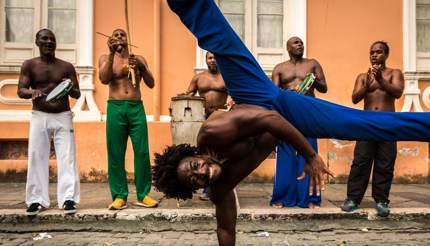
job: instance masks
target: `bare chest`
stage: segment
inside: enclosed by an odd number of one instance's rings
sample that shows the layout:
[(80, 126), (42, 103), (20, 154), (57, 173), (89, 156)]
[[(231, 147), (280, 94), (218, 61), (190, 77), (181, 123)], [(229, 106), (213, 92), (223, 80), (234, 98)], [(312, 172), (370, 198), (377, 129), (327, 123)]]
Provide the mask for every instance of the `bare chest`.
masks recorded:
[(49, 87), (54, 87), (59, 84), (62, 80), (70, 77), (68, 71), (61, 66), (51, 65), (37, 65), (39, 66), (35, 67), (31, 73), (31, 87), (34, 88), (41, 89)]
[(199, 77), (197, 82), (197, 86), (199, 91), (199, 93), (211, 91), (224, 91), (226, 90), (224, 82), (220, 76), (202, 75), (204, 76)]
[(128, 77), (129, 72), (128, 59), (115, 56), (114, 58), (113, 67), (113, 72), (114, 76), (116, 79)]
[(289, 64), (291, 65), (284, 66), (281, 71), (280, 76), (280, 83), (281, 87), (287, 87), (294, 86), (302, 82), (305, 78), (308, 73), (314, 73), (314, 68), (308, 64), (299, 64), (293, 65)]
[[(373, 94), (379, 95), (386, 94), (385, 90), (383, 88), (380, 83), (375, 80), (371, 80), (373, 81), (368, 82), (368, 91), (369, 94)], [(383, 71), (381, 75), (382, 79), (387, 82), (391, 84), (392, 82), (392, 72), (390, 71)]]

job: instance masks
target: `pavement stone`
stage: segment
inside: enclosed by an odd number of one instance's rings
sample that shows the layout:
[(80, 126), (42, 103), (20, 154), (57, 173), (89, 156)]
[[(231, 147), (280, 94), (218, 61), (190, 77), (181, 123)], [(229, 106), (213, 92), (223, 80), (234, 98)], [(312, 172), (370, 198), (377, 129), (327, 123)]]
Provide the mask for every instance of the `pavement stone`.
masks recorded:
[[(430, 233), (428, 232), (417, 234), (393, 232), (383, 232), (379, 231), (373, 232), (356, 232), (342, 231), (341, 229), (335, 233), (320, 232), (320, 233), (299, 232), (277, 233), (271, 233), (266, 237), (260, 237), (253, 233), (238, 233), (237, 238), (237, 245), (301, 245), (305, 246), (318, 245), (328, 246), (335, 245), (388, 245), (392, 246), (401, 245), (428, 245), (430, 242)], [(12, 240), (6, 242), (2, 240), (3, 245), (80, 245), (103, 245), (107, 246), (122, 245), (197, 245), (217, 245), (217, 241), (215, 233), (208, 233), (209, 240), (194, 240), (190, 239), (177, 241), (165, 239), (165, 233), (157, 233), (158, 240), (157, 243), (139, 240), (133, 240), (136, 235), (131, 233), (123, 240), (116, 239), (112, 240), (110, 233), (102, 232), (93, 232), (91, 238), (86, 237), (86, 233), (82, 234), (78, 232), (76, 233), (66, 233), (66, 240), (58, 236), (63, 233), (52, 233), (52, 239), (47, 239), (39, 241), (33, 241), (30, 234), (14, 234), (9, 236)]]

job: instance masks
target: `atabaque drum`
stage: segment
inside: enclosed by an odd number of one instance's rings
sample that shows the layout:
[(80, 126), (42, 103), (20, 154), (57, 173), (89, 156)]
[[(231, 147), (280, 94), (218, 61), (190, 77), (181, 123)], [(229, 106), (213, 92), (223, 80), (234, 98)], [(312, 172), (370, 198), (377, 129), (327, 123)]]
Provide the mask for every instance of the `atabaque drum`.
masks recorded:
[(59, 84), (47, 95), (46, 100), (48, 102), (55, 101), (67, 95), (73, 86), (73, 84), (71, 80), (69, 79), (63, 81)]
[(171, 98), (170, 112), (171, 120), (171, 129), (173, 144), (180, 144), (187, 143), (195, 147), (197, 143), (197, 135), (205, 119), (204, 98), (197, 96), (177, 96)]

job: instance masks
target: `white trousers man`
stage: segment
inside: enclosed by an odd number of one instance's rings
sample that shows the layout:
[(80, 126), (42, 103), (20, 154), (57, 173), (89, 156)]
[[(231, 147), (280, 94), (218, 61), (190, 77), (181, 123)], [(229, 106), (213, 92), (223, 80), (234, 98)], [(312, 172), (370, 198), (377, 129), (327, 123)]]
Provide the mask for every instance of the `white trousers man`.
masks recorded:
[(53, 139), (57, 161), (57, 195), (58, 207), (62, 208), (65, 201), (70, 200), (79, 203), (80, 199), (80, 190), (79, 175), (76, 160), (76, 156), (74, 132), (72, 120), (73, 116), (72, 111), (67, 111), (60, 113), (47, 113), (39, 111), (32, 111), (30, 122), (29, 144), (28, 151), (28, 168), (26, 188), (26, 204), (29, 206), (34, 203), (38, 203), (47, 209), (50, 205), (49, 192), (48, 193), (49, 183), (49, 165), (50, 147), (51, 139)]

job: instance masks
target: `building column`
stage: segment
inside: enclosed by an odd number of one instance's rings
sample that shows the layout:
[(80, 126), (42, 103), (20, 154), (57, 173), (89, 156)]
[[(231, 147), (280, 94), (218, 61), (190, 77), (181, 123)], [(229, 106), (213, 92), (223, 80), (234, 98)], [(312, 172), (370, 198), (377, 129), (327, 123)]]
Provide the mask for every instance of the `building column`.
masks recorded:
[(405, 75), (405, 88), (404, 92), (405, 100), (401, 111), (404, 112), (414, 111), (417, 112), (422, 112), (423, 110), (420, 104), (420, 90), (418, 86), (419, 80), (420, 78), (417, 72), (416, 63), (416, 0), (403, 0), (403, 43), (404, 59), (403, 59)]
[[(75, 115), (74, 121), (101, 121), (101, 113), (97, 106), (93, 96), (94, 90), (94, 84), (93, 79), (94, 75), (93, 58), (93, 44), (94, 6), (93, 0), (78, 0), (79, 9), (78, 18), (79, 16), (78, 25), (79, 31), (78, 38), (79, 36), (78, 47), (77, 71), (79, 74), (79, 84), (81, 92), (81, 96), (76, 103), (72, 110)], [(83, 110), (86, 103), (88, 110)]]
[(154, 78), (155, 82), (153, 90), (153, 111), (154, 121), (159, 121), (161, 112), (161, 71), (160, 67), (161, 61), (161, 10), (161, 4), (160, 0), (154, 0), (154, 7), (153, 11), (154, 17), (154, 46), (153, 50), (154, 54), (154, 66), (153, 70)]
[(418, 86), (418, 78), (416, 72), (405, 72), (405, 87), (404, 94), (405, 98), (403, 106), (401, 110), (403, 112), (407, 112), (411, 111), (418, 112), (423, 112), (423, 110), (420, 104), (420, 90)]

